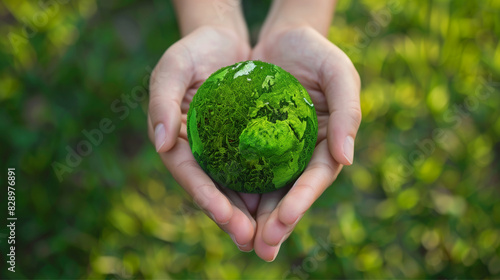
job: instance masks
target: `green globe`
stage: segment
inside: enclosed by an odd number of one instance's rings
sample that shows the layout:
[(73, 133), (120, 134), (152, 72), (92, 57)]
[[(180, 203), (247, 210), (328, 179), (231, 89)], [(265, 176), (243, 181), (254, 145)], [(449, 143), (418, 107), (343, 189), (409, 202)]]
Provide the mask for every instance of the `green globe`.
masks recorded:
[(212, 74), (200, 87), (191, 102), (187, 117), (187, 134), (190, 147), (195, 158), (204, 171), (218, 184), (239, 192), (254, 193), (265, 193), (284, 187), (294, 182), (303, 171), (311, 158), (317, 140), (318, 124), (315, 108), (306, 90), (290, 73), (275, 65), (259, 61), (245, 61), (221, 69)]

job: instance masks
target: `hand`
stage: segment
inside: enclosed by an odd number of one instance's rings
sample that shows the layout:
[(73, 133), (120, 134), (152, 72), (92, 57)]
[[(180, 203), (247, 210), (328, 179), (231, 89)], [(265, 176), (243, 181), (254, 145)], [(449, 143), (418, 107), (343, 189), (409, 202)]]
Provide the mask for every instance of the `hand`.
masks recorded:
[(224, 189), (225, 195), (220, 191), (200, 167), (194, 158), (187, 140), (186, 126), (187, 114), (191, 100), (198, 88), (211, 73), (225, 66), (249, 59), (250, 48), (246, 40), (230, 29), (218, 26), (206, 26), (194, 30), (167, 50), (158, 63), (153, 72), (150, 84), (150, 98), (148, 120), (148, 131), (150, 139), (155, 145), (164, 163), (175, 179), (188, 193), (201, 208), (208, 215), (225, 231), (229, 234), (241, 250), (246, 251), (252, 250), (256, 223), (250, 212), (255, 212), (256, 204), (245, 204), (241, 197), (251, 200), (256, 196), (243, 195)]
[(310, 27), (294, 27), (263, 35), (253, 51), (251, 58), (275, 64), (294, 75), (309, 93), (316, 109), (319, 125), (317, 145), (311, 160), (306, 169), (287, 193), (281, 190), (262, 195), (259, 204), (256, 215), (257, 230), (254, 242), (254, 250), (263, 260), (271, 261), (275, 259), (282, 243), (290, 234), (300, 219), (313, 203), (336, 178), (343, 165), (352, 165), (354, 149), (354, 141), (361, 119), (360, 100), (359, 102), (360, 82), (359, 76), (348, 57), (337, 47), (330, 42), (314, 29)]

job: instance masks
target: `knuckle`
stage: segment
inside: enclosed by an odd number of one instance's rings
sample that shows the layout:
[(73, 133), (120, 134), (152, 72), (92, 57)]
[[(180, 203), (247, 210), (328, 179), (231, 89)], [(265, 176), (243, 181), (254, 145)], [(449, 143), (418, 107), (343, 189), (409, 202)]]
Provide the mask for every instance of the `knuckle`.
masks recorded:
[(355, 67), (352, 63), (351, 61), (350, 65), (351, 63), (351, 72), (356, 84), (358, 87), (358, 92), (361, 87), (361, 79), (359, 74)]
[[(297, 184), (293, 187), (292, 187), (287, 195), (288, 201), (286, 202), (290, 203), (291, 201), (295, 201), (298, 199), (305, 199), (303, 198), (310, 196), (307, 194), (315, 193), (316, 189), (313, 185), (308, 182), (304, 182), (304, 180), (300, 181), (297, 181)], [(310, 166), (306, 168), (310, 170), (311, 170), (311, 166)]]
[[(193, 192), (195, 193), (194, 197), (197, 197), (203, 200), (208, 200), (216, 198), (218, 194), (218, 190), (213, 183), (204, 183), (194, 187)], [(194, 158), (192, 159), (188, 159), (184, 160), (177, 164), (175, 168), (179, 170), (189, 170), (189, 172), (194, 173), (193, 176), (197, 176), (202, 175), (196, 173), (204, 173), (204, 172)]]
[(356, 104), (352, 105), (350, 109), (351, 113), (350, 116), (353, 122), (358, 128), (361, 123), (362, 119), (362, 112), (360, 106), (360, 104), (356, 102)]
[(200, 169), (200, 167), (194, 158), (192, 159), (187, 159), (182, 161), (177, 164), (176, 168), (178, 169), (193, 170), (193, 169), (198, 170)]
[(164, 102), (163, 98), (159, 95), (153, 95), (150, 97), (149, 106), (149, 110), (151, 117), (151, 118), (154, 123), (156, 116), (157, 118), (158, 113), (162, 112), (164, 107)]
[(149, 110), (148, 108), (152, 121), (154, 122), (156, 117), (160, 114), (164, 114), (169, 111), (174, 112), (179, 108), (180, 108), (180, 104), (175, 100), (166, 96), (158, 94), (154, 94), (156, 95), (151, 95), (149, 102)]
[(360, 89), (361, 81), (360, 75), (352, 62), (348, 56), (344, 53), (343, 52), (343, 57), (344, 63), (343, 63), (346, 67), (347, 70), (349, 74), (353, 77), (354, 81), (358, 88), (358, 90)]
[(348, 74), (353, 77), (355, 83), (358, 88), (358, 92), (359, 91), (361, 83), (361, 79), (359, 74), (356, 68), (347, 54), (343, 52), (340, 48), (336, 47), (336, 53), (338, 54), (338, 58), (337, 59), (342, 63), (336, 63), (337, 67), (342, 67), (340, 68), (347, 70), (346, 74)]
[(214, 191), (213, 187), (208, 184), (203, 184), (193, 189), (194, 193), (193, 199), (196, 204), (200, 206), (200, 208), (207, 209), (210, 203), (211, 199), (215, 197)]
[[(327, 170), (326, 175), (327, 173), (329, 177), (333, 176), (334, 180), (336, 178), (336, 174), (338, 173), (331, 164), (319, 161), (318, 161), (311, 163), (311, 165), (309, 167), (310, 170)], [(324, 181), (329, 181), (332, 179), (331, 178), (323, 178)], [(308, 185), (306, 185), (310, 187), (311, 191), (315, 189), (312, 186)], [(325, 174), (324, 172), (317, 172), (320, 174)]]

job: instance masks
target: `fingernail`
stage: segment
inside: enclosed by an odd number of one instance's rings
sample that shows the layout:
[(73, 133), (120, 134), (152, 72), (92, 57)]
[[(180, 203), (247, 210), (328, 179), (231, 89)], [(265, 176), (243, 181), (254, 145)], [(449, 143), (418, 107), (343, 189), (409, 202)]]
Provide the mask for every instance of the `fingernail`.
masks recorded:
[(302, 214), (298, 216), (297, 219), (293, 222), (291, 226), (295, 226), (300, 220), (304, 215), (305, 214)]
[(277, 247), (276, 251), (272, 259), (273, 260), (267, 261), (269, 262), (273, 262), (276, 258), (278, 254), (280, 249), (281, 243), (277, 246)]
[(354, 147), (354, 140), (351, 136), (347, 136), (345, 139), (343, 147), (344, 152), (344, 156), (349, 163), (351, 164), (353, 163)]
[(155, 127), (155, 143), (156, 151), (158, 152), (164, 144), (166, 139), (166, 134), (164, 125), (161, 123)]
[(241, 251), (240, 247), (243, 248), (247, 247), (248, 246), (248, 242), (247, 244), (244, 244), (242, 245), (237, 242), (233, 234), (229, 234), (234, 243), (238, 246)]
[(254, 250), (252, 249), (249, 250), (245, 248), (249, 247), (249, 246), (248, 242), (247, 244), (239, 246), (236, 247), (242, 252), (249, 253), (247, 252), (251, 252)]
[(282, 246), (281, 245), (285, 240), (287, 236), (287, 234), (285, 234), (282, 238), (278, 244), (278, 246)]

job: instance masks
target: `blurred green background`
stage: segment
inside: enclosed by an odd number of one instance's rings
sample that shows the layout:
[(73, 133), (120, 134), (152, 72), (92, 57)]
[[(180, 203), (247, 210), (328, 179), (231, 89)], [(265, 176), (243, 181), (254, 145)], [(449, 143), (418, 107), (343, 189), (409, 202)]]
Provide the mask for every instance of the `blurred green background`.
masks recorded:
[[(406, 0), (370, 1), (340, 0), (329, 38), (350, 56), (361, 76), (363, 121), (356, 142), (355, 165), (346, 168), (302, 220), (273, 263), (265, 263), (253, 253), (240, 253), (229, 237), (196, 208), (161, 163), (146, 135), (147, 98), (143, 93), (150, 72), (164, 51), (180, 37), (170, 1), (124, 1), (66, 0), (28, 1), (3, 0), (0, 4), (0, 144), (2, 186), (6, 186), (6, 167), (16, 167), (17, 264), (15, 274), (5, 269), (7, 227), (0, 226), (1, 269), (0, 278), (74, 279), (194, 278), (299, 279), (334, 278), (500, 278), (500, 76), (500, 0), (474, 1), (459, 0), (413, 1)], [(89, 149), (79, 147), (89, 153), (58, 177), (52, 168), (55, 162), (65, 164), (68, 149), (76, 149), (86, 137), (81, 131), (97, 129), (105, 117), (114, 129)], [(252, 34), (256, 35), (271, 1), (244, 1), (245, 12)], [(6, 191), (2, 190), (2, 209), (6, 204)], [(139, 102), (128, 99), (134, 94)]]

